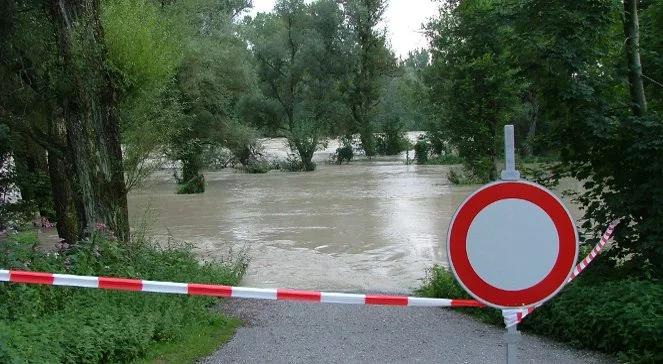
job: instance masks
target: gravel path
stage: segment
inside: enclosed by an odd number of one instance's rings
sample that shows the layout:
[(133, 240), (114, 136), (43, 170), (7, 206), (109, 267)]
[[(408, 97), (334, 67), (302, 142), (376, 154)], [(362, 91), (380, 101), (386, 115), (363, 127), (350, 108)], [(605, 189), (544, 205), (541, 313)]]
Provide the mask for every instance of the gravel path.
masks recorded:
[[(245, 325), (239, 329), (232, 340), (202, 363), (338, 363), (359, 362), (400, 363), (404, 362), (441, 363), (498, 363), (504, 361), (505, 349), (502, 343), (504, 330), (481, 323), (465, 315), (445, 309), (313, 304), (276, 301), (231, 300), (222, 302), (222, 310), (243, 320)], [(598, 353), (572, 349), (567, 346), (524, 333), (520, 342), (519, 359), (523, 363), (614, 363), (615, 359)]]

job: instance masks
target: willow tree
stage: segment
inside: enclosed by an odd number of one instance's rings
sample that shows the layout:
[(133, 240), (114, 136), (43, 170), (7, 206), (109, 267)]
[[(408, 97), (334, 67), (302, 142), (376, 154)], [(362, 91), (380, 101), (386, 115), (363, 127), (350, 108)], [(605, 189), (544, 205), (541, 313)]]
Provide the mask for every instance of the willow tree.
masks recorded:
[(386, 45), (386, 35), (384, 29), (378, 29), (387, 6), (387, 0), (344, 0), (347, 21), (352, 33), (354, 44), (353, 55), (354, 63), (352, 69), (352, 84), (348, 93), (347, 101), (351, 110), (356, 129), (360, 134), (362, 146), (367, 156), (372, 156), (376, 154), (375, 125), (375, 118), (376, 108), (380, 100), (380, 89), (382, 77), (395, 66), (395, 62)]
[(82, 203), (79, 207), (82, 220), (80, 224), (83, 231), (90, 231), (98, 224), (107, 225), (122, 241), (129, 238), (127, 199), (123, 169), (118, 118), (116, 111), (117, 98), (113, 75), (108, 65), (106, 48), (100, 16), (100, 0), (52, 0), (50, 9), (58, 41), (58, 51), (64, 76), (60, 80), (59, 87), (62, 91), (60, 96), (67, 143), (67, 161), (72, 167), (74, 183), (74, 193), (78, 195)]
[[(262, 94), (266, 97), (253, 109), (262, 110), (263, 118), (273, 123), (269, 128), (278, 130), (286, 135), (290, 148), (301, 160), (301, 170), (310, 171), (315, 168), (312, 158), (321, 141), (337, 123), (346, 118), (348, 113), (341, 94), (341, 84), (347, 80), (348, 47), (342, 12), (337, 4), (330, 0), (320, 0), (308, 5), (302, 0), (283, 0), (277, 2), (274, 13), (260, 14), (252, 20), (250, 38), (257, 65), (258, 77)], [(275, 117), (267, 118), (266, 113), (273, 109)]]

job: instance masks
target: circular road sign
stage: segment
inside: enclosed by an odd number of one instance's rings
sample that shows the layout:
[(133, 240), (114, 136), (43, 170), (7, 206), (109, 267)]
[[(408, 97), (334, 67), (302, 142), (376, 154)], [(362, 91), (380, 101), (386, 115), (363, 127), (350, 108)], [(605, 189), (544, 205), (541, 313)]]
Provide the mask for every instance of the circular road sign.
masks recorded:
[(578, 253), (577, 232), (573, 218), (562, 203), (552, 192), (537, 184), (520, 181), (505, 181), (489, 184), (479, 189), (462, 203), (451, 220), (447, 242), (447, 249), (450, 265), (458, 281), (473, 297), (489, 306), (500, 308), (531, 306), (541, 303), (552, 297), (562, 288), (574, 266)]

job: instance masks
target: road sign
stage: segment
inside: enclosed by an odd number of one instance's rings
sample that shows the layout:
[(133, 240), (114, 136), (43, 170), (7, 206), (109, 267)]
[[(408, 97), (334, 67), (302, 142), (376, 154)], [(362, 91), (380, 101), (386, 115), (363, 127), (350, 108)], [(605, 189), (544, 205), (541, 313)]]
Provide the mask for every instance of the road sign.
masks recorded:
[(448, 235), (448, 253), (450, 265), (457, 279), (466, 290), (478, 300), (490, 306), (504, 308), (530, 306), (542, 303), (553, 296), (562, 288), (574, 266), (578, 253), (577, 232), (573, 218), (562, 203), (552, 192), (537, 184), (521, 181), (503, 181), (486, 185), (467, 198), (460, 206), (452, 219)]

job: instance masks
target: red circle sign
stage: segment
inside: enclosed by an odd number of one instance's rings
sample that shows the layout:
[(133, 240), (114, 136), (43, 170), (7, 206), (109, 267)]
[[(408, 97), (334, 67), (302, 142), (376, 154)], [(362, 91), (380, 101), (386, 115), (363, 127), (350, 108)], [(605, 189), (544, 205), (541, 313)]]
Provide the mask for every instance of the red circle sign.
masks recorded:
[(447, 249), (451, 268), (461, 285), (476, 299), (490, 306), (501, 308), (532, 306), (543, 302), (555, 295), (564, 285), (576, 261), (578, 253), (577, 232), (573, 218), (562, 203), (552, 192), (537, 184), (520, 181), (508, 181), (486, 185), (467, 198), (460, 206), (452, 219), (448, 235)]

